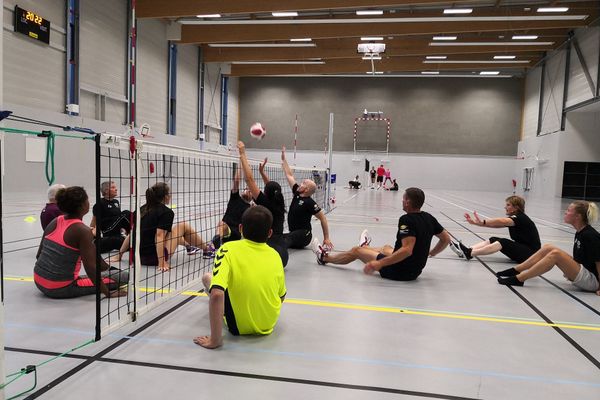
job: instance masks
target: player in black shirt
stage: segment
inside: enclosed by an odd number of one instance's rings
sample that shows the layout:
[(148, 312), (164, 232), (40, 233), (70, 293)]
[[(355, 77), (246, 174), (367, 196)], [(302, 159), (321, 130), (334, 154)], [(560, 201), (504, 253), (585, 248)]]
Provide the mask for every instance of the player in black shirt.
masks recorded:
[(469, 260), (475, 256), (488, 255), (500, 251), (513, 261), (520, 263), (526, 260), (541, 248), (541, 244), (539, 234), (535, 224), (525, 213), (525, 201), (522, 197), (513, 195), (506, 198), (505, 209), (507, 217), (494, 218), (490, 219), (480, 219), (479, 215), (475, 211), (472, 218), (469, 213), (465, 213), (465, 217), (468, 223), (475, 225), (492, 228), (501, 228), (508, 227), (511, 239), (495, 237), (490, 237), (490, 239), (479, 243), (469, 248), (461, 243), (451, 243), (451, 249), (460, 256)]
[[(378, 271), (382, 278), (403, 281), (415, 280), (421, 273), (427, 263), (428, 257), (432, 257), (444, 250), (451, 240), (449, 234), (438, 222), (435, 218), (428, 213), (420, 210), (424, 202), (425, 197), (423, 191), (417, 188), (407, 188), (403, 196), (403, 209), (406, 213), (399, 220), (396, 241), (394, 248), (388, 245), (378, 248), (363, 246), (357, 246), (348, 251), (330, 254), (316, 243), (313, 249), (317, 256), (318, 263), (323, 265), (327, 263), (338, 264), (347, 264), (358, 259), (365, 263), (364, 272), (368, 274)], [(439, 239), (434, 247), (430, 248), (433, 235)]]
[(90, 225), (92, 229), (92, 234), (96, 236), (96, 228), (99, 227), (101, 232), (101, 237), (98, 244), (101, 253), (119, 249), (124, 241), (124, 237), (130, 232), (130, 216), (131, 214), (129, 210), (121, 210), (119, 200), (117, 199), (118, 191), (116, 184), (111, 181), (106, 181), (101, 184), (101, 192), (103, 197), (98, 204), (93, 205), (93, 216)]
[(600, 268), (600, 234), (589, 224), (596, 221), (598, 217), (598, 206), (594, 203), (583, 201), (575, 201), (569, 205), (564, 216), (564, 222), (572, 225), (576, 231), (573, 249), (573, 258), (566, 252), (553, 245), (545, 245), (526, 261), (514, 267), (497, 273), (499, 283), (505, 285), (522, 286), (526, 280), (543, 274), (556, 266), (562, 271), (564, 276), (577, 287), (585, 291), (594, 292), (600, 296), (600, 286), (599, 282)]
[(320, 221), (323, 234), (323, 246), (329, 249), (333, 249), (333, 245), (330, 240), (329, 235), (328, 223), (325, 214), (319, 206), (310, 196), (315, 193), (317, 186), (313, 180), (305, 179), (300, 185), (296, 181), (292, 171), (287, 162), (285, 155), (285, 147), (283, 147), (281, 155), (282, 165), (287, 180), (293, 192), (293, 198), (289, 208), (288, 219), (289, 233), (284, 236), (288, 248), (302, 249), (312, 241), (312, 230), (311, 219), (313, 215)]
[(235, 173), (230, 196), (225, 213), (217, 228), (217, 235), (213, 236), (212, 243), (217, 250), (222, 244), (227, 242), (241, 239), (241, 235), (239, 231), (239, 227), (243, 213), (249, 208), (252, 198), (249, 190), (244, 190), (240, 195), (239, 186), (241, 174), (238, 168)]
[[(287, 246), (283, 237), (283, 228), (285, 216), (285, 203), (282, 192), (281, 186), (276, 182), (267, 180), (265, 185), (264, 192), (260, 190), (253, 177), (251, 169), (246, 156), (244, 143), (239, 140), (238, 146), (240, 161), (244, 175), (245, 181), (254, 201), (258, 205), (262, 205), (271, 211), (273, 217), (272, 228), (272, 234), (267, 240), (267, 244), (277, 251), (281, 258), (284, 268), (287, 264), (289, 257)], [(267, 161), (265, 158), (265, 162), (260, 165), (261, 175), (264, 175), (264, 168)]]

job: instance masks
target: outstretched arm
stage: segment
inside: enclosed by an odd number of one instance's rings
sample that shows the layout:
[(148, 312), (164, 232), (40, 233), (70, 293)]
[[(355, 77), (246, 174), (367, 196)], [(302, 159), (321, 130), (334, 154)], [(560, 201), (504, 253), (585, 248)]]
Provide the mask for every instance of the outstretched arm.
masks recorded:
[(251, 168), (250, 168), (245, 151), (245, 146), (243, 142), (239, 141), (238, 143), (238, 147), (241, 165), (244, 176), (245, 181), (254, 199), (257, 199), (260, 193), (260, 190), (253, 177)]
[(259, 164), (259, 171), (265, 185), (270, 181), (270, 180), (268, 176), (265, 172), (264, 169), (267, 163), (268, 159), (266, 156), (263, 162)]
[(513, 219), (506, 217), (495, 218), (489, 219), (481, 219), (475, 210), (472, 217), (468, 212), (464, 214), (466, 221), (470, 224), (479, 226), (483, 226), (493, 228), (497, 228), (510, 227), (515, 225)]
[(323, 233), (323, 245), (326, 246), (330, 251), (334, 247), (329, 237), (328, 221), (323, 211), (322, 210), (315, 214), (316, 219), (317, 218), (318, 218), (321, 224), (322, 229)]
[(241, 173), (239, 168), (235, 171), (234, 177), (231, 192), (234, 193), (239, 192), (239, 185), (241, 177)]
[(293, 173), (287, 162), (285, 154), (285, 146), (283, 146), (282, 149), (281, 157), (282, 161), (282, 166), (287, 179), (290, 186), (292, 189), (296, 182)]

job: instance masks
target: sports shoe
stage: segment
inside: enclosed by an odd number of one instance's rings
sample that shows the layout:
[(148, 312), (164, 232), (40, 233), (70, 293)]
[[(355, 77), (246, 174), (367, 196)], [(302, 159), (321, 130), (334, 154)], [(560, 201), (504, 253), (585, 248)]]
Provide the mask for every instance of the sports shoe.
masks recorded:
[(367, 229), (364, 229), (360, 235), (359, 246), (360, 247), (370, 246), (368, 245), (372, 242), (372, 238)]
[(511, 276), (507, 277), (498, 277), (498, 283), (503, 285), (510, 286), (523, 286), (524, 282), (519, 281), (517, 277), (515, 276)]
[(202, 252), (202, 249), (194, 246), (188, 245), (186, 248), (187, 255), (195, 255)]
[(203, 252), (203, 258), (206, 259), (210, 259), (215, 257), (215, 247), (211, 244), (213, 243), (208, 243), (206, 246), (205, 250)]
[(318, 239), (314, 238), (311, 243), (311, 248), (314, 253), (315, 253), (317, 259), (317, 263), (320, 265), (325, 265), (326, 263), (323, 259), (326, 254), (327, 256), (327, 251), (321, 245)]
[(459, 246), (466, 259), (466, 260), (470, 260), (473, 258), (472, 253), (472, 249), (462, 244), (463, 243), (459, 241)]
[(464, 254), (459, 246), (456, 242), (452, 241), (451, 241), (449, 245), (449, 247), (459, 258), (463, 258), (465, 257)]

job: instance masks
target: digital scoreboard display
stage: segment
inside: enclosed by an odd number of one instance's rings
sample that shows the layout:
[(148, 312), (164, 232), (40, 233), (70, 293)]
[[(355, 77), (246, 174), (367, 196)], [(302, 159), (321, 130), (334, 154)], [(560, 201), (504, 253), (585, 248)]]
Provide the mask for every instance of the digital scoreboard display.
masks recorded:
[(15, 32), (20, 32), (36, 40), (38, 40), (49, 45), (50, 39), (50, 22), (42, 17), (30, 11), (23, 9), (18, 6), (15, 6), (14, 17), (14, 26)]

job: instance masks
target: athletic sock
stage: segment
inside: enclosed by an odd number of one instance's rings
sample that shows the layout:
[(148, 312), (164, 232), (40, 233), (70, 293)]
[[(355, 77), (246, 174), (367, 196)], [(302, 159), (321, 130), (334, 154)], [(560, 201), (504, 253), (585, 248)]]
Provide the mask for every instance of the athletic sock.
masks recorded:
[(469, 260), (473, 258), (472, 254), (472, 249), (462, 244), (462, 242), (459, 242), (459, 246), (463, 253), (466, 259)]
[(510, 276), (508, 277), (499, 277), (498, 279), (498, 283), (503, 285), (512, 286), (523, 286), (524, 282), (519, 281), (517, 277), (515, 276)]
[(514, 268), (510, 268), (505, 270), (497, 272), (496, 271), (496, 276), (499, 277), (509, 277), (518, 275), (520, 273)]

